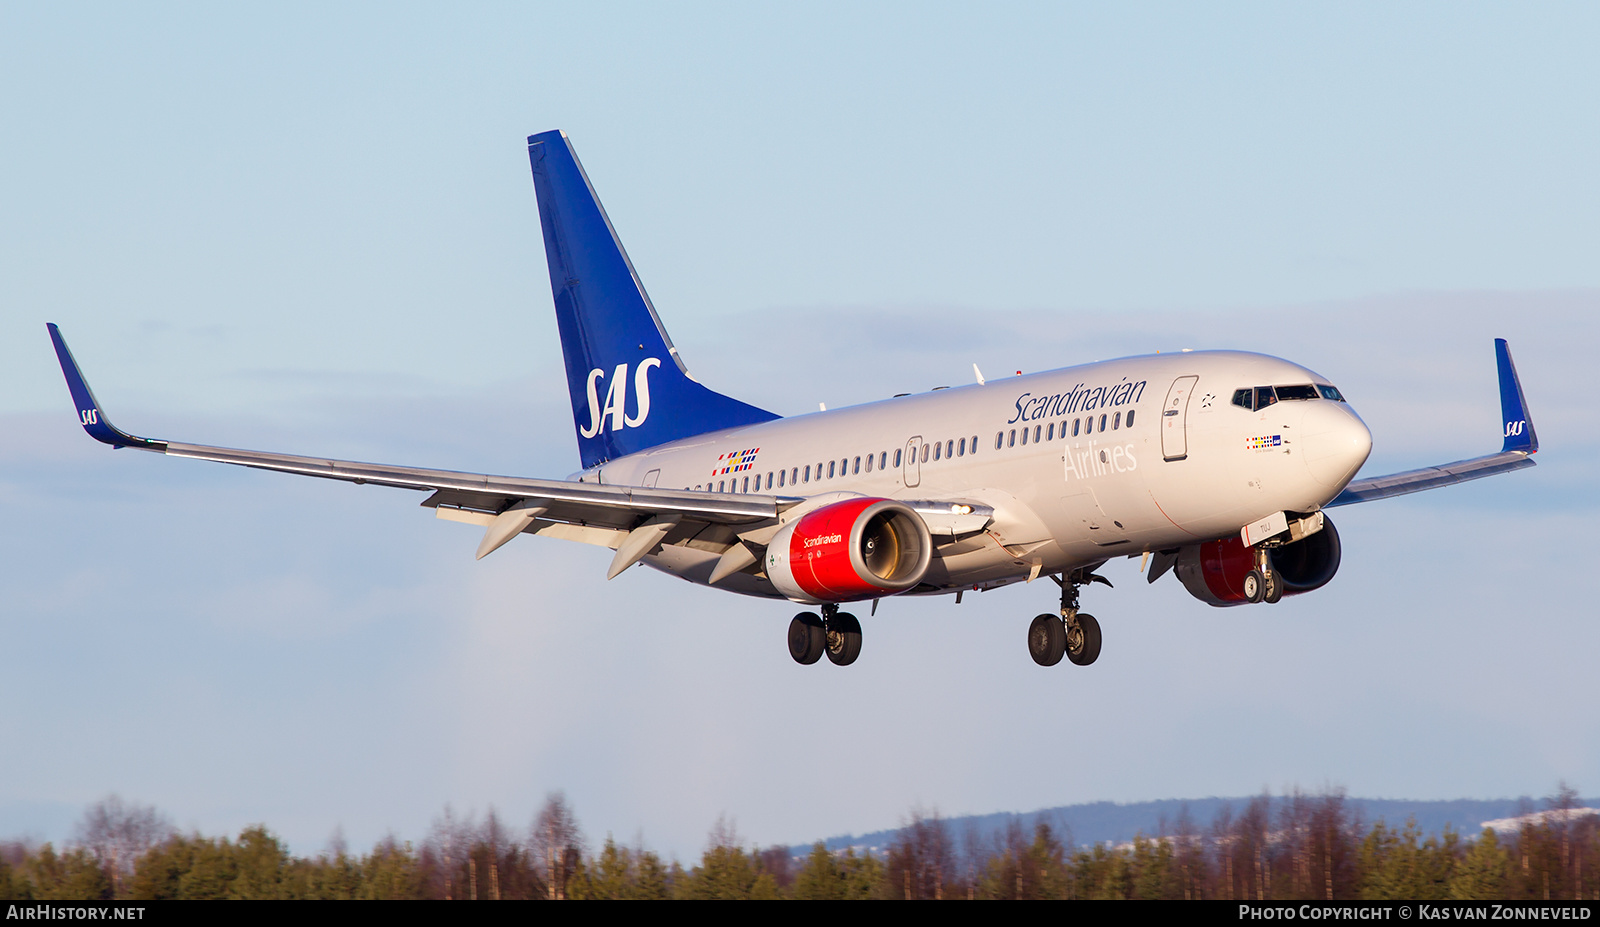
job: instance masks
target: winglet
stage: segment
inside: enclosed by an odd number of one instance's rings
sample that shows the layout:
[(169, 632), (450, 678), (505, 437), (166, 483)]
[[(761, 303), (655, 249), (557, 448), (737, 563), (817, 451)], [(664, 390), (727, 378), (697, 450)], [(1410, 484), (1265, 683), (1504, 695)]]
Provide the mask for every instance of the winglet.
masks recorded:
[(1502, 452), (1519, 451), (1529, 454), (1537, 453), (1539, 445), (1520, 382), (1505, 339), (1496, 338), (1495, 343), (1502, 410), (1504, 442)]
[(117, 448), (131, 447), (165, 453), (166, 443), (127, 434), (113, 426), (105, 416), (55, 323), (46, 323), (82, 426), (92, 438)]

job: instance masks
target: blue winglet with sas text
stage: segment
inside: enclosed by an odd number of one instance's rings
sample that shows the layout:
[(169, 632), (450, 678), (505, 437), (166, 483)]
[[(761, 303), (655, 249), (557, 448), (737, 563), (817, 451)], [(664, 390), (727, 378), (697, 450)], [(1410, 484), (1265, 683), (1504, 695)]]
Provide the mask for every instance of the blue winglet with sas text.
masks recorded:
[(1506, 340), (1497, 338), (1495, 342), (1503, 423), (1504, 444), (1502, 452), (1519, 451), (1531, 454), (1538, 452), (1539, 446), (1535, 430), (1527, 409), (1527, 404)]
[(127, 434), (114, 427), (106, 417), (65, 342), (57, 326), (53, 323), (46, 324), (82, 426), (91, 437), (116, 448), (131, 447), (165, 453), (166, 443)]

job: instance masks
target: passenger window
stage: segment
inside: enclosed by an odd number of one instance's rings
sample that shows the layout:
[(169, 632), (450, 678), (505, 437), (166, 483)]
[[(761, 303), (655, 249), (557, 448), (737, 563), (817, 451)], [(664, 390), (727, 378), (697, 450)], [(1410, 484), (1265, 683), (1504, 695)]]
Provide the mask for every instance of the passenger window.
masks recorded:
[[(879, 469), (885, 469), (887, 466), (888, 452), (884, 451), (880, 456)], [(896, 460), (896, 466), (898, 466), (898, 453), (897, 451)]]
[(791, 470), (790, 479), (790, 484), (794, 485), (799, 483), (800, 467), (796, 467)]
[(1118, 430), (1121, 426), (1122, 413), (1120, 412), (1114, 414), (1112, 425), (1113, 430)]
[(927, 463), (929, 459), (930, 446), (928, 444), (924, 444), (921, 449), (921, 463)]
[(998, 450), (1002, 448), (1004, 433), (1003, 432), (997, 432), (995, 448)]
[(976, 435), (971, 436), (971, 449), (972, 453), (976, 454), (978, 445), (978, 439)]
[(957, 446), (957, 452), (958, 456), (965, 456), (967, 444), (967, 439), (965, 438), (960, 439)]
[(936, 443), (932, 445), (933, 451), (932, 459), (937, 462), (941, 457), (942, 443)]
[(894, 467), (897, 469), (901, 467), (902, 463), (902, 457), (903, 451), (897, 448), (894, 454)]
[(770, 471), (766, 476), (766, 488), (770, 491), (773, 487), (773, 482), (774, 474)]
[(861, 456), (856, 456), (853, 461), (852, 470), (852, 475), (859, 474), (861, 471)]
[(1046, 433), (1046, 441), (1054, 441), (1055, 425), (1052, 421), (1047, 428)]
[(1033, 429), (1033, 439), (1035, 443), (1038, 443), (1040, 439), (1042, 430), (1042, 426), (1036, 425)]
[(1025, 426), (1021, 431), (1021, 445), (1026, 446), (1029, 439), (1029, 429)]
[(1255, 408), (1258, 410), (1263, 409), (1277, 402), (1277, 398), (1271, 385), (1270, 386), (1257, 387), (1255, 391)]
[(1008, 436), (1007, 447), (1014, 447), (1016, 440), (1016, 429), (1011, 429)]
[(1236, 390), (1233, 395), (1232, 404), (1248, 409), (1253, 409), (1254, 390), (1247, 388)]
[(803, 476), (804, 482), (809, 483), (811, 476), (811, 465), (805, 465), (804, 472)]
[(1098, 430), (1103, 433), (1106, 429), (1107, 419), (1107, 415), (1103, 413), (1099, 416)]
[(1081, 419), (1074, 419), (1072, 435), (1076, 438), (1080, 433), (1080, 429)]
[(835, 463), (831, 459), (828, 463), (828, 471), (827, 475), (830, 479), (834, 477), (835, 473)]
[(1094, 430), (1094, 419), (1092, 415), (1085, 418), (1085, 434), (1092, 434)]
[(849, 472), (849, 458), (842, 458), (839, 463), (839, 473), (841, 477), (845, 475)]
[(945, 455), (947, 459), (955, 455), (955, 439), (949, 439), (946, 444), (946, 451)]
[(1135, 410), (1129, 410), (1127, 413), (1126, 423), (1128, 427), (1132, 427), (1134, 423)]
[(870, 454), (866, 456), (866, 472), (870, 474), (873, 471), (875, 456)]
[(750, 477), (744, 477), (742, 485), (742, 492), (746, 493), (750, 492)]
[(725, 481), (719, 480), (718, 485), (718, 493), (722, 493), (725, 492)]
[(696, 484), (693, 491), (701, 491), (701, 485), (697, 484)]
[(778, 471), (777, 475), (778, 479), (777, 485), (781, 488), (785, 485), (785, 481), (786, 471)]

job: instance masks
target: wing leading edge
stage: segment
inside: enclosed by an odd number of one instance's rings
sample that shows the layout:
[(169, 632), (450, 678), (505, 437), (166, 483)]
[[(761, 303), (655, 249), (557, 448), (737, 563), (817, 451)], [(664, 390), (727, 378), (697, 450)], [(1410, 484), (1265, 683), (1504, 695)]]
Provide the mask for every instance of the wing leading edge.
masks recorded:
[(531, 511), (536, 506), (544, 523), (559, 522), (598, 527), (611, 533), (635, 531), (641, 523), (664, 517), (718, 525), (747, 525), (775, 520), (780, 511), (801, 500), (786, 497), (705, 493), (512, 477), (341, 460), (182, 443), (138, 437), (111, 426), (55, 324), (46, 323), (84, 429), (94, 439), (117, 448), (129, 447), (183, 457), (364, 484), (433, 491), (423, 505), (496, 515), (514, 507)]
[(1332, 507), (1370, 501), (1427, 490), (1534, 466), (1532, 455), (1538, 451), (1539, 445), (1520, 381), (1506, 340), (1496, 338), (1495, 345), (1503, 424), (1503, 448), (1498, 453), (1410, 471), (1352, 481), (1327, 507)]

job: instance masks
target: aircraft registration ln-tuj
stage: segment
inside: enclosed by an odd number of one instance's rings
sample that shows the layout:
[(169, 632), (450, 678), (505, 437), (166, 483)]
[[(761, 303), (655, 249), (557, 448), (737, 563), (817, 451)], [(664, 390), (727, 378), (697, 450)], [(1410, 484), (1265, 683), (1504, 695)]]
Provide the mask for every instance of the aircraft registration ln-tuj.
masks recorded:
[(1171, 571), (1193, 596), (1215, 607), (1267, 602), (1321, 588), (1340, 565), (1341, 541), (1326, 510), (1531, 467), (1538, 442), (1507, 344), (1496, 339), (1504, 444), (1498, 453), (1414, 471), (1352, 481), (1371, 451), (1371, 433), (1331, 381), (1290, 361), (1253, 353), (1213, 350), (1133, 357), (985, 382), (785, 418), (713, 391), (690, 377), (563, 132), (530, 136), (528, 147), (583, 470), (564, 480), (507, 477), (231, 449), (135, 437), (110, 424), (54, 323), (48, 327), (84, 430), (101, 442), (182, 457), (428, 492), (422, 503), (440, 518), (481, 526), (480, 559), (522, 533), (614, 549), (608, 579), (639, 562), (698, 584), (817, 607), (795, 616), (788, 629), (789, 654), (800, 663), (854, 663), (862, 645), (861, 622), (839, 606), (890, 596), (961, 594), (1048, 576), (1060, 586), (1059, 610), (1033, 618), (1026, 640), (1034, 662), (1092, 664), (1101, 650), (1101, 626), (1078, 606), (1081, 587), (1106, 580), (1095, 571), (1114, 557), (1142, 557), (1151, 583)]

